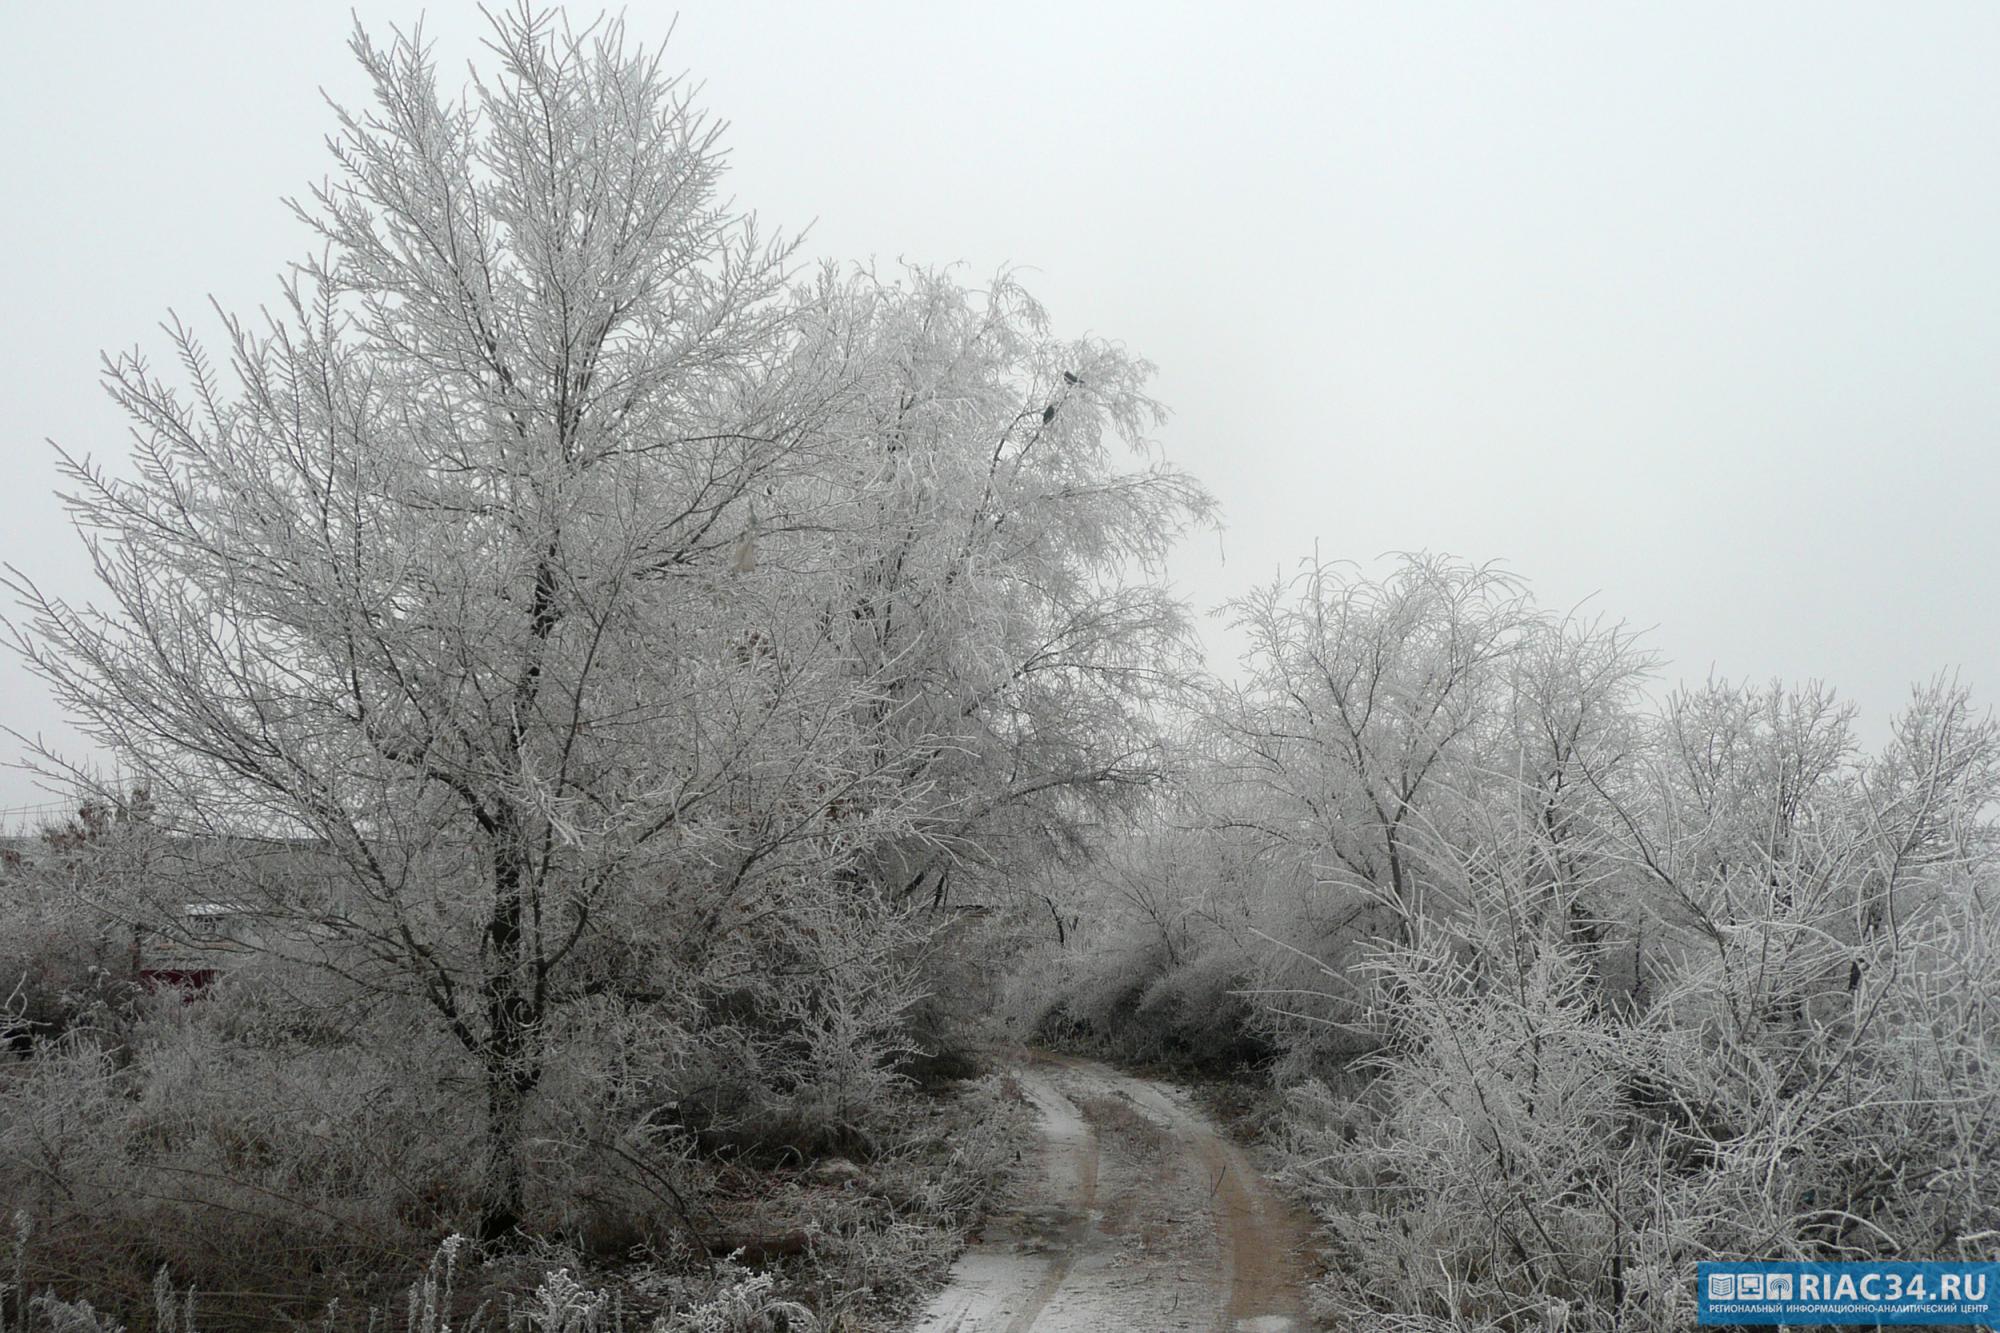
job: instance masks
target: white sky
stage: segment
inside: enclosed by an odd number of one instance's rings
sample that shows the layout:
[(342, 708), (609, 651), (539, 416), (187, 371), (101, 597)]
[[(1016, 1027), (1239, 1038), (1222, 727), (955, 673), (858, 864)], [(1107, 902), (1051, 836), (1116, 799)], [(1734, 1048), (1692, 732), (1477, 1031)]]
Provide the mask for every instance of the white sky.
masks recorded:
[[(1822, 677), (1862, 707), (1872, 737), (1915, 678), (1956, 666), (1986, 701), (2000, 689), (2000, 5), (1272, 4), (1247, 13), (1160, 4), (746, 4), (686, 3), (668, 59), (706, 82), (706, 105), (731, 123), (732, 190), (770, 225), (815, 224), (814, 254), (965, 262), (968, 280), (1016, 263), (1064, 332), (1111, 335), (1160, 365), (1157, 392), (1176, 412), (1161, 441), (1223, 501), (1227, 533), (1189, 547), (1178, 581), (1204, 607), (1318, 550), (1331, 559), (1422, 547), (1505, 561), (1553, 605), (1581, 600), (1645, 627), (1678, 676)], [(108, 457), (123, 452), (123, 423), (95, 386), (100, 348), (162, 345), (155, 325), (170, 308), (208, 320), (205, 298), (247, 311), (275, 295), (275, 274), (310, 243), (279, 201), (325, 173), (323, 89), (351, 105), (362, 89), (344, 48), (348, 6), (182, 0), (156, 6), (71, 1), (6, 7), (0, 59), (0, 374), (6, 401), (0, 556), (56, 590), (87, 595), (86, 564), (57, 504), (46, 437)], [(10, 660), (0, 664), (0, 722), (30, 733), (61, 726), (40, 687)], [(425, 25), (454, 73), (474, 51), (483, 22), (470, 4), (433, 5)], [(649, 41), (666, 33), (672, 9), (635, 3), (628, 24)], [(0, 771), (0, 808), (42, 801), (27, 775)], [(364, 2), (361, 19), (379, 33), (416, 11)]]

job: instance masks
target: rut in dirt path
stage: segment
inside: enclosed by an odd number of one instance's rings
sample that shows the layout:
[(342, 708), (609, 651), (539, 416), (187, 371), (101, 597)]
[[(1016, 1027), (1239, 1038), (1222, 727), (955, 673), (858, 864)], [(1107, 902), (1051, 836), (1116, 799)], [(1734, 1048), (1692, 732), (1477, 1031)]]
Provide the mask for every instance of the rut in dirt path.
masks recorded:
[(1307, 1328), (1300, 1296), (1310, 1268), (1311, 1220), (1277, 1194), (1240, 1149), (1179, 1089), (1084, 1061), (1027, 1053), (1010, 1071), (1040, 1116), (1039, 1160), (1032, 1163), (915, 1326), (916, 1333), (1094, 1333), (1099, 1330), (1280, 1333)]

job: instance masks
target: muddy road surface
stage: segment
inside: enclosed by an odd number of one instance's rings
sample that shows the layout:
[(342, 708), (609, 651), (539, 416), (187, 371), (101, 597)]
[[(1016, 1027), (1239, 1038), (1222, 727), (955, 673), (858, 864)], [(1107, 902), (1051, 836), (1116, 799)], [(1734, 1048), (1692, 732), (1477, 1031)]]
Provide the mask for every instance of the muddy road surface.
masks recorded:
[(1312, 1254), (1311, 1219), (1276, 1193), (1245, 1150), (1232, 1143), (1184, 1090), (1085, 1061), (1023, 1053), (1012, 1065), (1012, 1074), (1040, 1117), (1040, 1144), (1013, 1187), (914, 1327), (917, 1333), (1162, 1333), (1167, 1330), (1239, 1333), (1303, 1333), (1302, 1296)]

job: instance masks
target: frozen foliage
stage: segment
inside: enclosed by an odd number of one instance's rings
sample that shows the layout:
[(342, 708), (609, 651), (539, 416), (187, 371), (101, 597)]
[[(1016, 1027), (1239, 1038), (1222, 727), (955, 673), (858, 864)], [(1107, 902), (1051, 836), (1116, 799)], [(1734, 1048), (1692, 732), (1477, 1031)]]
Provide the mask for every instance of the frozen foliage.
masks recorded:
[[(566, 1267), (548, 1270), (525, 1300), (496, 1309), (490, 1301), (463, 1313), (458, 1289), (464, 1276), (466, 1237), (453, 1234), (440, 1244), (419, 1278), (393, 1306), (371, 1306), (366, 1312), (366, 1328), (426, 1333), (819, 1333), (820, 1323), (807, 1308), (774, 1294), (774, 1277), (726, 1264), (705, 1284), (705, 1291), (684, 1301), (677, 1310), (646, 1321), (627, 1319), (617, 1298), (576, 1279)], [(124, 1333), (127, 1326), (83, 1300), (67, 1301), (48, 1291), (31, 1297), (0, 1283), (0, 1333)], [(152, 1283), (151, 1333), (202, 1333), (196, 1292), (177, 1290), (164, 1267)], [(341, 1311), (335, 1302), (319, 1325), (329, 1330), (335, 1327)]]
[[(373, 103), (339, 113), (333, 176), (293, 207), (320, 243), (263, 321), (224, 316), (220, 362), (176, 319), (165, 372), (136, 351), (107, 360), (106, 385), (135, 427), (131, 468), (63, 456), (103, 600), (74, 607), (15, 574), (17, 646), (147, 794), (145, 824), (60, 884), (82, 919), (173, 941), (194, 901), (251, 924), (231, 945), (257, 957), (192, 1016), (153, 1014), (128, 1030), (52, 1045), (7, 1097), (5, 1192), (107, 1257), (170, 1216), (188, 1275), (204, 1282), (311, 1252), (326, 1283), (412, 1253), (440, 1228), (702, 1246), (701, 1187), (716, 1163), (893, 1149), (907, 1067), (952, 1040), (965, 1000), (941, 993), (968, 946), (949, 909), (970, 893), (983, 909), (1101, 812), (1129, 805), (1161, 772), (1152, 708), (1183, 682), (1182, 612), (1152, 581), (1174, 537), (1208, 513), (1207, 495), (1153, 455), (1149, 367), (1105, 340), (1063, 340), (1010, 276), (974, 292), (942, 272), (792, 271), (790, 250), (722, 203), (716, 129), (616, 21), (585, 28), (523, 6), (493, 19), (490, 65), (453, 101), (420, 39), (354, 37)], [(67, 938), (18, 959), (32, 991)], [(26, 991), (7, 1010), (10, 1035), (32, 1020)]]
[[(1864, 756), (1830, 690), (1714, 683), (1651, 701), (1651, 658), (1622, 625), (1547, 612), (1497, 567), (1413, 554), (1380, 577), (1319, 561), (1229, 606), (1250, 648), (1240, 684), (1198, 681), (1182, 609), (1159, 585), (1166, 554), (1211, 502), (1151, 448), (1150, 366), (1104, 339), (1064, 339), (1010, 274), (972, 291), (948, 271), (792, 268), (793, 250), (723, 203), (716, 128), (624, 29), (519, 7), (494, 19), (488, 68), (454, 101), (421, 39), (353, 39), (374, 98), (337, 118), (334, 175), (294, 206), (318, 244), (264, 320), (222, 319), (221, 360), (175, 319), (166, 372), (135, 351), (107, 359), (105, 383), (134, 426), (129, 468), (63, 456), (102, 601), (71, 606), (15, 572), (13, 641), (136, 784), (84, 790), (79, 814), (0, 866), (0, 1205), (21, 1220), (0, 1317), (24, 1329), (179, 1328), (255, 1310), (344, 1327), (421, 1272), (399, 1314), (408, 1329), (622, 1330), (621, 1300), (585, 1264), (639, 1251), (704, 1269), (656, 1328), (798, 1331), (937, 1267), (1007, 1156), (997, 1102), (939, 1128), (909, 1093), (995, 1007), (1051, 1038), (1224, 1067), (1267, 1061), (1288, 1092), (1296, 1171), (1335, 1243), (1325, 1308), (1352, 1327), (1680, 1327), (1699, 1257), (1991, 1256), (2000, 1233), (2000, 942), (1993, 927), (2000, 736), (1948, 679), (1920, 689), (1882, 752)], [(751, 1171), (792, 1215), (785, 1231), (722, 1189)], [(503, 1239), (548, 1258), (509, 1288), (482, 1263)], [(461, 1310), (472, 1271), (518, 1299)], [(1048, 937), (1004, 986), (996, 977), (1031, 928)], [(149, 950), (230, 964), (146, 969)]]
[(1327, 566), (1237, 604), (1254, 643), (1247, 683), (1224, 691), (1186, 741), (1183, 793), (1063, 887), (1081, 929), (1039, 979), (1044, 1030), (1182, 1058), (1239, 1059), (1265, 1044), (1290, 1095), (1297, 1175), (1335, 1240), (1325, 1305), (1344, 1327), (1683, 1327), (1692, 1317), (1692, 1263), (1701, 1258), (1991, 1257), (2000, 1228), (2000, 963), (1993, 925), (2000, 734), (1950, 679), (1919, 687), (1881, 754), (1858, 753), (1847, 713), (1821, 686), (1749, 688), (1718, 681), (1650, 703), (1638, 689), (1652, 665), (1624, 628), (1541, 613), (1511, 578), (1428, 555), (1406, 559), (1381, 581)]

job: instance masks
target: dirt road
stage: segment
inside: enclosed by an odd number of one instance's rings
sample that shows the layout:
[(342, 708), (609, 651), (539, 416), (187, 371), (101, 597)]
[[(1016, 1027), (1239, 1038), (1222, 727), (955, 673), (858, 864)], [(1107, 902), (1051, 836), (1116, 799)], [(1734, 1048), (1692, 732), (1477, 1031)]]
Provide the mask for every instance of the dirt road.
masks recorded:
[(1299, 1303), (1310, 1256), (1310, 1219), (1279, 1197), (1248, 1159), (1181, 1090), (1089, 1062), (1026, 1054), (1012, 1072), (1041, 1116), (1040, 1157), (1027, 1170), (915, 1326), (916, 1333), (1103, 1333), (1116, 1330), (1279, 1333), (1307, 1328)]

